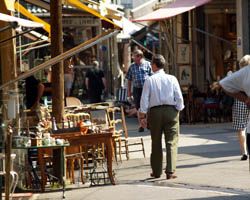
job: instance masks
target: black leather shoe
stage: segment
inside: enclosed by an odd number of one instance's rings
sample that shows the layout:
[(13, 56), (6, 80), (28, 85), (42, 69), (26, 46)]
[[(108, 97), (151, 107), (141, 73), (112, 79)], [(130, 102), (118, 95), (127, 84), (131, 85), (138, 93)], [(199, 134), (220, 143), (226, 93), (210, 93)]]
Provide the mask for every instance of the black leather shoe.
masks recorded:
[(243, 161), (248, 159), (248, 157), (245, 153), (243, 156), (242, 154), (241, 161)]
[(157, 176), (152, 173), (150, 173), (150, 177), (155, 178), (160, 178), (160, 174), (159, 176)]
[(167, 173), (166, 175), (166, 179), (174, 179), (178, 177), (173, 173)]
[(143, 127), (139, 127), (138, 132), (144, 132), (144, 128)]

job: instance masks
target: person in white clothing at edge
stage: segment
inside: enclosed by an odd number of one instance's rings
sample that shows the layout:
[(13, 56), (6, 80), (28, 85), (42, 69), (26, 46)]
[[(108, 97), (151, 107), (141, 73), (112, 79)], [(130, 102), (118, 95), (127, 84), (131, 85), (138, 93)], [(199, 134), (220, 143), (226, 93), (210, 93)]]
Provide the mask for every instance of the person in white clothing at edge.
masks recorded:
[[(239, 141), (240, 146), (241, 158), (242, 161), (247, 160), (248, 156), (247, 155), (246, 136), (246, 129), (249, 118), (250, 109), (244, 102), (239, 100), (236, 98), (234, 101), (232, 108), (232, 125), (233, 129), (237, 131), (237, 133)], [(247, 67), (250, 63), (250, 55), (245, 55), (240, 59), (239, 64), (240, 68), (245, 67)], [(212, 84), (211, 88), (212, 90), (221, 88), (221, 85), (217, 82), (216, 82)], [(228, 76), (232, 75), (233, 74), (232, 70), (231, 72)]]
[(146, 79), (143, 87), (141, 99), (140, 103), (139, 116), (143, 127), (148, 127), (150, 130), (152, 143), (152, 147), (150, 161), (152, 172), (150, 175), (153, 178), (159, 178), (162, 173), (162, 162), (163, 158), (162, 145), (162, 135), (164, 132), (167, 155), (166, 158), (167, 163), (165, 171), (167, 179), (172, 179), (177, 178), (175, 173), (176, 169), (177, 151), (178, 147), (179, 125), (179, 113), (184, 107), (184, 103), (182, 94), (179, 83), (175, 76), (164, 73), (165, 60), (162, 55), (157, 54), (153, 56), (151, 64), (154, 74)]
[[(241, 159), (242, 161), (247, 160), (248, 156), (246, 155), (248, 154), (246, 142), (246, 130), (249, 119), (249, 115), (250, 111), (249, 107), (243, 102), (238, 100), (239, 99), (235, 99), (232, 108), (232, 125), (233, 129), (237, 131), (240, 147)], [(250, 55), (245, 55), (240, 59), (239, 64), (240, 68), (247, 66), (250, 64)]]

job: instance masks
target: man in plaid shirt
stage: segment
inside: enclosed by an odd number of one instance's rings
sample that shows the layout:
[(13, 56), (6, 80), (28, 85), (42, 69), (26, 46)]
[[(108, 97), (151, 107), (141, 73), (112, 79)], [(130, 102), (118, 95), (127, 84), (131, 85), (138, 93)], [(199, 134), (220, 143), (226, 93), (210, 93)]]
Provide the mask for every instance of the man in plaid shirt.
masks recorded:
[[(139, 110), (140, 106), (140, 102), (142, 91), (143, 86), (144, 82), (147, 77), (152, 75), (152, 71), (150, 62), (146, 61), (143, 56), (143, 52), (140, 50), (138, 49), (133, 52), (133, 59), (134, 61), (129, 68), (126, 77), (128, 80), (128, 97), (131, 98), (132, 94), (132, 85), (133, 87), (133, 96), (135, 104), (137, 110)], [(143, 133), (144, 129), (140, 124), (138, 131)], [(138, 117), (139, 125), (140, 123), (140, 121)]]

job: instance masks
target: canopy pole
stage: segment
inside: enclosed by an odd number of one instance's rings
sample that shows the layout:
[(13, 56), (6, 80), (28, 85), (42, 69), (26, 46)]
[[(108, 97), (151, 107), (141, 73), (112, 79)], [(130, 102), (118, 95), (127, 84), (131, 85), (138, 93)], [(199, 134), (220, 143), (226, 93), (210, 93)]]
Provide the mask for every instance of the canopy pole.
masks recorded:
[[(4, 44), (0, 43), (0, 68), (1, 83), (5, 84), (9, 81), (13, 80), (13, 79), (16, 75), (16, 66), (15, 45), (14, 40), (10, 40), (5, 43)], [(4, 128), (3, 132), (5, 141), (1, 141), (5, 146), (6, 147), (5, 152), (6, 165), (5, 186), (5, 200), (9, 200), (10, 198), (10, 163), (11, 143), (11, 138), (9, 138), (9, 133), (6, 133), (6, 129)], [(11, 37), (15, 35), (15, 33), (13, 29), (8, 29), (0, 33), (0, 38), (4, 38)], [(4, 1), (0, 1), (0, 13), (11, 14), (6, 8)], [(0, 94), (2, 99), (1, 104), (3, 104), (3, 102), (8, 100), (7, 89), (6, 87)], [(3, 105), (3, 110), (1, 118), (4, 123), (7, 122), (7, 108)], [(9, 24), (8, 23), (4, 21), (0, 21), (0, 28), (4, 27)], [(11, 89), (16, 89), (17, 85), (13, 84), (12, 86), (11, 84)], [(1, 179), (2, 181), (2, 176), (0, 179), (0, 184), (2, 184)], [(0, 197), (2, 198), (2, 194)], [(0, 138), (3, 139), (3, 137)]]
[[(57, 122), (61, 122), (63, 116), (64, 110), (64, 73), (63, 64), (62, 60), (58, 62), (52, 67), (52, 114), (55, 118)], [(51, 58), (55, 57), (59, 55), (63, 52), (63, 40), (62, 31), (63, 33), (62, 24), (62, 1), (60, 0), (52, 0), (54, 1), (50, 1), (50, 7), (51, 13), (50, 17), (51, 27), (54, 27), (50, 30), (51, 34)]]

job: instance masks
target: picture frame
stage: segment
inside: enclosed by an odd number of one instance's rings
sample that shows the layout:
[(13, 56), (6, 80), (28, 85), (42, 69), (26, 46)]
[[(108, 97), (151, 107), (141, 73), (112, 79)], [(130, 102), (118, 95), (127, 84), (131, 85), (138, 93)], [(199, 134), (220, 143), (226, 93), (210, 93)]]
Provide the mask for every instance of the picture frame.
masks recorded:
[(193, 84), (192, 83), (192, 73), (191, 66), (189, 65), (183, 65), (179, 66), (179, 82), (181, 86), (185, 86)]
[(177, 44), (177, 63), (180, 64), (190, 64), (190, 44)]

